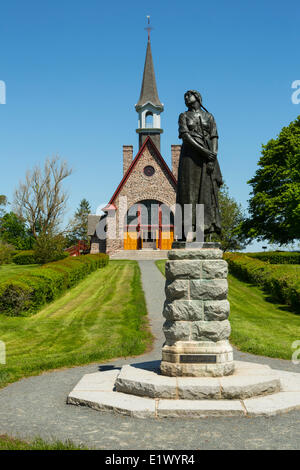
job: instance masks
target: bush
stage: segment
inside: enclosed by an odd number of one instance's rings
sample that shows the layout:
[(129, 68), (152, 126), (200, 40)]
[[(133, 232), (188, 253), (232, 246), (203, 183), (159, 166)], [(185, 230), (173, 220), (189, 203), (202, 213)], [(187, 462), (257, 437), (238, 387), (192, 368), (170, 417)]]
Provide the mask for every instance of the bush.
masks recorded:
[(33, 250), (26, 250), (18, 252), (13, 256), (12, 262), (19, 265), (24, 265), (37, 264), (37, 263), (34, 252)]
[(67, 242), (64, 237), (60, 235), (52, 236), (51, 234), (47, 234), (41, 233), (38, 237), (35, 244), (34, 249), (35, 259), (38, 264), (43, 264), (63, 259), (67, 257), (68, 253), (63, 251)]
[(0, 265), (5, 264), (7, 264), (11, 262), (12, 256), (15, 250), (15, 248), (11, 245), (0, 240)]
[(22, 312), (27, 310), (30, 306), (30, 298), (31, 294), (29, 286), (15, 279), (13, 283), (9, 281), (5, 282), (0, 285), (0, 312), (3, 313), (5, 312), (7, 315), (16, 316)]
[[(33, 250), (27, 250), (19, 252), (18, 252), (14, 255), (12, 259), (13, 263), (20, 265), (41, 264), (43, 264), (42, 259), (37, 257), (36, 252)], [(61, 260), (69, 257), (69, 253), (65, 252), (61, 253), (55, 257), (53, 261)]]
[(228, 263), (230, 272), (242, 280), (248, 281), (260, 286), (272, 296), (274, 300), (284, 303), (290, 306), (296, 313), (300, 313), (300, 285), (298, 276), (296, 272), (292, 272), (286, 271), (282, 266), (275, 266), (242, 254), (229, 253), (225, 253), (224, 258)]
[(248, 257), (249, 256), (271, 264), (300, 264), (300, 252), (285, 252), (275, 251), (271, 252), (246, 253)]
[(109, 260), (109, 256), (101, 253), (96, 255), (84, 255), (77, 257), (69, 257), (63, 260), (46, 264), (40, 267), (33, 268), (30, 272), (20, 275), (0, 284), (0, 312), (9, 315), (13, 316), (36, 313), (43, 305), (55, 299), (68, 289), (72, 287), (89, 274), (99, 268), (106, 266)]

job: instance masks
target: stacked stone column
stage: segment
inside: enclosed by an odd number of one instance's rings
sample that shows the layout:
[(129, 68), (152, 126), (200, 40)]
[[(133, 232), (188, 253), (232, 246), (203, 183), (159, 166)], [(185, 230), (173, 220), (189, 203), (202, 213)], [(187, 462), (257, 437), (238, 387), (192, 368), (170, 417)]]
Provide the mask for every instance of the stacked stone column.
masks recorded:
[[(214, 377), (232, 374), (234, 370), (233, 353), (228, 340), (230, 333), (230, 324), (228, 319), (230, 307), (227, 298), (228, 289), (227, 276), (227, 263), (222, 258), (222, 251), (218, 248), (199, 248), (191, 249), (185, 248), (169, 250), (166, 266), (166, 300), (164, 306), (163, 314), (166, 319), (163, 328), (166, 339), (162, 351), (161, 374), (171, 376)], [(210, 246), (206, 242), (205, 246)]]

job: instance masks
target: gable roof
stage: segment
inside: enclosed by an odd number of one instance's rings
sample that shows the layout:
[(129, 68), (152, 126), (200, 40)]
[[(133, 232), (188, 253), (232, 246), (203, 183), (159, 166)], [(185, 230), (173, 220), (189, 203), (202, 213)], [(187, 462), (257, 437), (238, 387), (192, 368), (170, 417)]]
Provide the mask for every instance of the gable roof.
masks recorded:
[(170, 178), (175, 189), (177, 185), (177, 181), (175, 177), (171, 171), (155, 145), (150, 137), (148, 135), (136, 156), (133, 160), (127, 171), (124, 175), (120, 183), (112, 197), (106, 207), (101, 210), (107, 211), (114, 202), (119, 193), (126, 182), (138, 161), (141, 157), (145, 148), (148, 144), (151, 145), (157, 157), (159, 162), (163, 168)]

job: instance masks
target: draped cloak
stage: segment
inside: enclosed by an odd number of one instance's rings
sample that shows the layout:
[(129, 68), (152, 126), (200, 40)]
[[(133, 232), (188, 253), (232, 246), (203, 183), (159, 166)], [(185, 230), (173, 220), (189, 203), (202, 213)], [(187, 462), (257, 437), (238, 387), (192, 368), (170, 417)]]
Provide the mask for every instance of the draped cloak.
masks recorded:
[[(204, 204), (204, 230), (205, 234), (214, 233), (220, 233), (221, 229), (221, 220), (218, 199), (218, 190), (222, 183), (222, 177), (218, 161), (215, 161), (213, 173), (209, 174), (207, 171), (207, 165), (208, 161), (206, 157), (201, 155), (199, 151), (183, 140), (179, 162), (177, 191), (176, 202), (181, 205), (184, 218), (184, 204), (192, 204), (192, 220), (193, 230), (196, 230), (196, 204)], [(216, 123), (213, 115), (201, 109), (199, 113), (191, 111), (187, 111), (179, 115), (179, 138), (183, 138), (184, 134), (187, 133), (202, 147), (212, 149), (212, 138), (218, 138)]]

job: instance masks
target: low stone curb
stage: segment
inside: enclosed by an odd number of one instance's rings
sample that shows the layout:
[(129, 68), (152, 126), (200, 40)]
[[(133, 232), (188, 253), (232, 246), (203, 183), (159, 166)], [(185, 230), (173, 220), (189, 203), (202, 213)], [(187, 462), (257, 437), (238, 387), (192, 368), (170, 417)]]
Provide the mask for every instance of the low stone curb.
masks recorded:
[[(120, 373), (120, 369), (114, 369), (109, 371), (87, 374), (82, 378), (69, 395), (67, 399), (68, 404), (88, 406), (99, 411), (110, 411), (138, 418), (176, 418), (180, 417), (199, 418), (213, 416), (271, 416), (293, 410), (300, 409), (300, 374), (273, 370), (281, 384), (281, 391), (263, 396), (241, 399), (185, 399), (151, 398), (133, 395), (115, 390), (115, 385)], [(231, 389), (230, 396), (234, 396), (234, 389)], [(247, 363), (249, 367), (253, 369), (253, 364)], [(208, 380), (225, 380), (229, 378)], [(248, 379), (252, 377), (250, 372)], [(261, 369), (263, 366), (258, 365)], [(168, 379), (175, 380), (169, 377)]]

